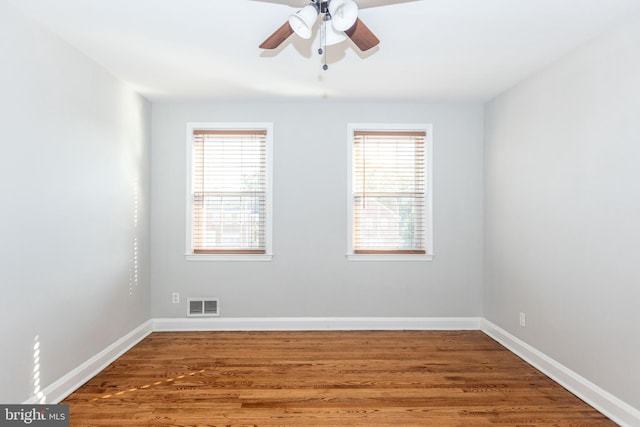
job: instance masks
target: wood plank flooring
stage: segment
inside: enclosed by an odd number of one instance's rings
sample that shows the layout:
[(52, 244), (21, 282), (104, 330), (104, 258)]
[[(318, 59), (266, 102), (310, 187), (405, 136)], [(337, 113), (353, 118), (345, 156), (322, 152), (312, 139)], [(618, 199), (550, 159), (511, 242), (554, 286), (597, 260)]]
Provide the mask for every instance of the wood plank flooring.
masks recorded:
[(71, 426), (442, 426), (616, 426), (612, 422), (480, 331), (315, 331), (311, 332), (201, 332), (153, 333), (62, 402), (70, 404)]

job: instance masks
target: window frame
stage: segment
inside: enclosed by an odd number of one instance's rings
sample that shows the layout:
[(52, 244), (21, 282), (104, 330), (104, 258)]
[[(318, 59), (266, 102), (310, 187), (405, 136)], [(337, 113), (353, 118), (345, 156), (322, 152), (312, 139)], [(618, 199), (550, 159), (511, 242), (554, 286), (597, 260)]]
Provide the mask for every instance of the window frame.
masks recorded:
[[(186, 243), (185, 260), (190, 261), (271, 261), (273, 257), (273, 248), (272, 244), (273, 232), (273, 122), (187, 122), (186, 127), (186, 236)], [(194, 253), (192, 205), (193, 199), (192, 184), (193, 162), (193, 135), (196, 130), (266, 130), (265, 143), (266, 178), (265, 233), (265, 254), (239, 253)]]
[[(347, 128), (347, 231), (347, 252), (346, 256), (348, 261), (432, 261), (434, 256), (433, 241), (433, 188), (432, 184), (433, 178), (433, 128), (432, 124), (418, 123), (348, 123)], [(410, 132), (417, 131), (426, 133), (424, 144), (424, 185), (425, 209), (423, 222), (424, 230), (423, 242), (426, 254), (394, 253), (367, 254), (355, 253), (353, 238), (354, 214), (353, 201), (354, 197), (353, 188), (353, 164), (354, 134), (358, 131), (367, 131)]]

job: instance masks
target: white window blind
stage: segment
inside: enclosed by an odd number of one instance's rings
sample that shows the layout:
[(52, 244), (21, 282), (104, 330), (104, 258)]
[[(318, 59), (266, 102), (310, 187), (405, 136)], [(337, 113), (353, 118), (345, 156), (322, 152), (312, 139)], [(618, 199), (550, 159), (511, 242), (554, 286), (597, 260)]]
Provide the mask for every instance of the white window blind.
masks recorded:
[(352, 171), (352, 241), (354, 254), (425, 254), (425, 143), (426, 131), (361, 131), (357, 130), (353, 132)]
[(192, 205), (191, 209), (192, 239), (192, 249), (194, 254), (266, 254), (267, 212), (266, 129), (219, 129), (194, 129), (192, 141)]

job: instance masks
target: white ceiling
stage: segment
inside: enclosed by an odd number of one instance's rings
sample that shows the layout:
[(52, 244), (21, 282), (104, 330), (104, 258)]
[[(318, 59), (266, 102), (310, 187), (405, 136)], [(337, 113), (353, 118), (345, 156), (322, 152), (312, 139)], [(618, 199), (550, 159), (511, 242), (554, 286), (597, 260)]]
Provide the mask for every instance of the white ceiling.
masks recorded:
[(314, 99), (401, 101), (486, 101), (575, 48), (640, 11), (640, 0), (356, 0), (361, 9), (359, 16), (381, 41), (379, 46), (364, 54), (349, 40), (327, 48), (329, 71), (322, 71), (322, 58), (316, 53), (318, 41), (300, 39), (295, 33), (276, 51), (263, 51), (257, 46), (307, 2), (300, 0), (12, 0), (14, 4), (153, 101), (176, 100), (249, 100)]

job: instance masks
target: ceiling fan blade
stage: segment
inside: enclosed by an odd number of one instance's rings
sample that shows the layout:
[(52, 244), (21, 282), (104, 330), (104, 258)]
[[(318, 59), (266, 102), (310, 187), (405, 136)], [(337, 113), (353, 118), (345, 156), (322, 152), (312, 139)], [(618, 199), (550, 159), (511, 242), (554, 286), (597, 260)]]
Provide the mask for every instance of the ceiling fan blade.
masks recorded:
[(361, 51), (366, 51), (378, 45), (380, 41), (362, 21), (359, 17), (351, 28), (345, 31), (345, 33), (356, 45)]
[(270, 36), (258, 46), (261, 48), (264, 49), (275, 49), (278, 47), (294, 32), (290, 25), (288, 21), (280, 27)]

